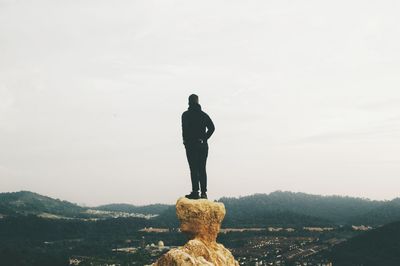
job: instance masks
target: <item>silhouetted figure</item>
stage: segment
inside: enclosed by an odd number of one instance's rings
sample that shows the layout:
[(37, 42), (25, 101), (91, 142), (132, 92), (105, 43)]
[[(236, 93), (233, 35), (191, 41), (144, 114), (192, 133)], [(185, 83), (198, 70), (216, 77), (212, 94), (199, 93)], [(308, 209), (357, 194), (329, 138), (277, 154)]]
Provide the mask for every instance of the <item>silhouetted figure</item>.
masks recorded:
[[(189, 109), (182, 114), (182, 130), (183, 142), (185, 146), (187, 159), (189, 164), (191, 176), (192, 188), (192, 192), (185, 197), (192, 199), (207, 198), (207, 181), (206, 164), (208, 153), (208, 145), (207, 141), (211, 136), (215, 129), (214, 125), (210, 117), (204, 112), (201, 109), (198, 96), (194, 94), (189, 96)], [(201, 190), (201, 194), (199, 197), (199, 187)]]

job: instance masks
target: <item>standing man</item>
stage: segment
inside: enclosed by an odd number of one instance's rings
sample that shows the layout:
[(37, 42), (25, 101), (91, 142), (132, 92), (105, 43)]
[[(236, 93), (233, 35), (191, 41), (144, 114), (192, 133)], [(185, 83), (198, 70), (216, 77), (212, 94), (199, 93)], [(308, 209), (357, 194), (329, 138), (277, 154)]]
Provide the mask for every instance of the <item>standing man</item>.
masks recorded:
[[(208, 145), (207, 141), (211, 136), (215, 129), (214, 125), (210, 117), (206, 113), (202, 111), (199, 102), (199, 98), (196, 94), (189, 95), (189, 109), (182, 114), (182, 129), (183, 143), (185, 146), (187, 159), (189, 164), (191, 177), (192, 188), (192, 192), (185, 196), (190, 199), (198, 199), (200, 198), (207, 199), (207, 183), (206, 164), (208, 153)], [(199, 195), (199, 185), (200, 183), (201, 195)]]

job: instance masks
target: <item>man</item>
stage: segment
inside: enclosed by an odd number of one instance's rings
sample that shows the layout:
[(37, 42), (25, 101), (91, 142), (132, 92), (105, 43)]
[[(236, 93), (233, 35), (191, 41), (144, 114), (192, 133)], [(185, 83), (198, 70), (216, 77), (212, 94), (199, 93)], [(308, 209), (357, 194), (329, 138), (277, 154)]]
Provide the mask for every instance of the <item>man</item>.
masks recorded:
[[(192, 187), (192, 192), (185, 196), (190, 199), (197, 199), (202, 198), (207, 199), (207, 183), (206, 164), (208, 153), (208, 145), (207, 141), (211, 136), (215, 129), (214, 125), (210, 117), (206, 113), (202, 111), (199, 102), (199, 98), (196, 94), (189, 95), (189, 109), (182, 114), (182, 129), (183, 143), (185, 146), (187, 159), (188, 161), (190, 170)], [(199, 195), (199, 185), (200, 183), (201, 195)]]

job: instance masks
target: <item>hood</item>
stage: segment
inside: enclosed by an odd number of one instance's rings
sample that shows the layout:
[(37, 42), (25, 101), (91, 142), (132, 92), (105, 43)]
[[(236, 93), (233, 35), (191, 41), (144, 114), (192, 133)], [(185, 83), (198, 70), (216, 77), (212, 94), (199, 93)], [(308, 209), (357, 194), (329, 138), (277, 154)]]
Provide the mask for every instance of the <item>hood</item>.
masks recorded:
[(197, 104), (190, 104), (188, 110), (201, 110), (201, 105), (196, 103)]

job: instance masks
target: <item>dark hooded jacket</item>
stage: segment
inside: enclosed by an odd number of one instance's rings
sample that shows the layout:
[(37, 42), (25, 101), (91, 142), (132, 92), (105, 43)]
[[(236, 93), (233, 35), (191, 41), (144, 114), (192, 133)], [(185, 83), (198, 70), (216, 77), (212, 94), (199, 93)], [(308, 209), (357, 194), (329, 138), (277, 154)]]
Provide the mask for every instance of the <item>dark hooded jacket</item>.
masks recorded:
[(215, 130), (215, 127), (210, 117), (206, 113), (201, 110), (201, 105), (197, 104), (190, 104), (188, 110), (182, 114), (182, 130), (183, 142), (186, 146), (188, 144), (197, 143), (201, 140), (205, 143), (209, 139)]

